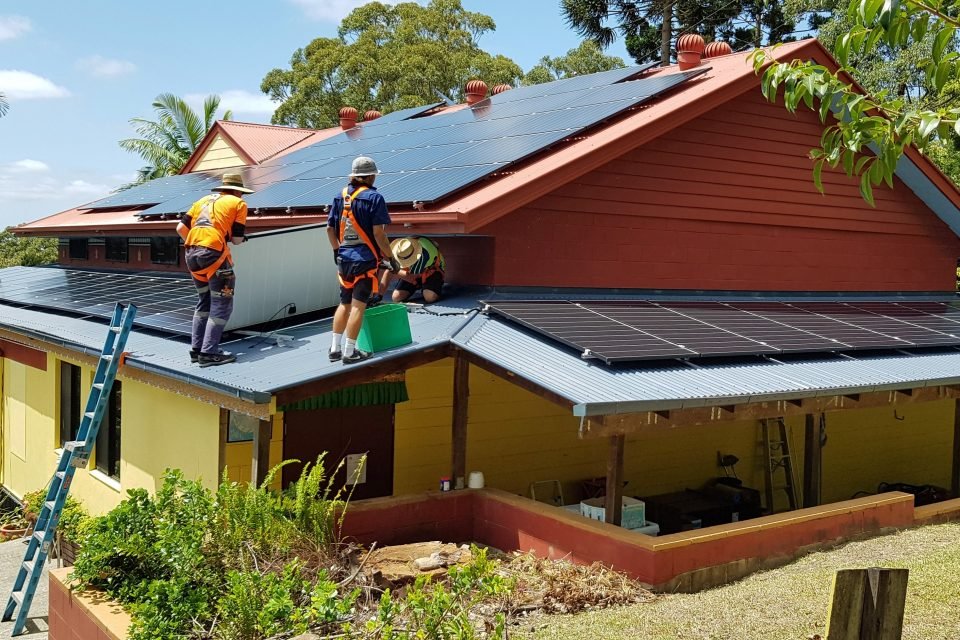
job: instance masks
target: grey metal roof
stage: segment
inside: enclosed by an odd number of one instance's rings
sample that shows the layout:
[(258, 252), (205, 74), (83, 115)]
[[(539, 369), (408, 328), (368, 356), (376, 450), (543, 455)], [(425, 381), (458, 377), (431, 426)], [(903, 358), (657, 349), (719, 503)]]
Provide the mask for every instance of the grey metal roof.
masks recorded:
[[(269, 403), (272, 394), (281, 390), (337, 375), (345, 366), (339, 362), (331, 363), (327, 357), (331, 339), (330, 320), (328, 319), (295, 326), (281, 328), (276, 333), (294, 338), (283, 346), (277, 346), (273, 340), (251, 337), (225, 342), (222, 347), (238, 355), (238, 361), (228, 366), (202, 368), (189, 362), (187, 340), (164, 337), (135, 329), (128, 339), (126, 365), (178, 379), (257, 403)], [(74, 318), (39, 310), (0, 305), (0, 326), (19, 333), (99, 356), (107, 324), (93, 320)], [(378, 353), (365, 363), (350, 366), (357, 368), (400, 357), (435, 346), (447, 344), (450, 338), (475, 312), (476, 299), (471, 298), (454, 298), (429, 307), (429, 313), (415, 307), (410, 308), (412, 344)]]
[[(476, 313), (477, 297), (462, 295), (424, 309), (412, 308), (410, 316), (413, 344), (377, 354), (359, 368), (450, 343), (572, 402), (574, 415), (582, 416), (788, 399), (960, 383), (960, 353), (929, 355), (894, 355), (853, 358), (832, 357), (799, 362), (699, 363), (697, 367), (677, 363), (616, 368), (581, 359), (576, 352), (504, 321)], [(240, 355), (236, 364), (202, 369), (188, 362), (186, 341), (135, 330), (129, 340), (127, 365), (263, 404), (276, 392), (340, 374), (345, 370), (341, 363), (330, 363), (326, 356), (331, 339), (329, 319), (280, 329), (277, 333), (293, 337), (287, 346), (276, 346), (272, 340), (245, 338), (225, 343), (224, 347)], [(0, 305), (0, 327), (93, 354), (99, 354), (106, 324), (93, 320), (73, 318), (43, 311)]]
[(575, 352), (500, 320), (478, 316), (456, 335), (454, 344), (570, 401), (575, 415), (584, 416), (776, 400), (960, 383), (960, 353), (929, 355), (892, 355), (880, 357), (818, 359), (799, 362), (755, 362), (747, 364), (700, 364), (695, 368), (684, 364), (615, 368), (582, 359)]

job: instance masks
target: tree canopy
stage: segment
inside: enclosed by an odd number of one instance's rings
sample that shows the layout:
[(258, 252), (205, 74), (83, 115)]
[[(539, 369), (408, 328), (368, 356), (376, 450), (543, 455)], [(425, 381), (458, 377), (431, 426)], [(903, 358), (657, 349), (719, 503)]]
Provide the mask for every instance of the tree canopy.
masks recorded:
[(57, 262), (57, 251), (58, 241), (54, 238), (39, 238), (29, 237), (19, 238), (8, 230), (2, 230), (0, 234), (0, 268), (5, 268), (13, 266), (35, 266), (53, 263)]
[(585, 40), (577, 47), (568, 51), (565, 55), (552, 58), (548, 56), (542, 57), (536, 66), (530, 69), (524, 77), (523, 84), (527, 85), (536, 84), (624, 67), (624, 61), (618, 57), (605, 55), (600, 47), (593, 40)]
[(336, 125), (338, 110), (346, 104), (362, 112), (371, 109), (387, 112), (440, 100), (441, 95), (460, 102), (464, 97), (464, 85), (472, 78), (482, 78), (491, 86), (498, 83), (517, 84), (523, 76), (523, 70), (508, 57), (488, 53), (478, 46), (481, 36), (496, 29), (493, 19), (481, 13), (466, 11), (459, 0), (432, 0), (425, 6), (412, 2), (389, 5), (374, 1), (355, 9), (342, 21), (336, 37), (315, 39), (305, 47), (294, 52), (288, 69), (272, 69), (263, 80), (260, 88), (274, 100), (282, 102), (271, 119), (276, 124), (320, 128)]
[[(147, 164), (139, 170), (135, 184), (161, 177), (175, 174), (180, 171), (217, 119), (220, 97), (215, 95), (208, 96), (205, 100), (202, 113), (198, 114), (181, 98), (169, 93), (158, 95), (152, 105), (157, 115), (156, 120), (134, 118), (130, 120), (140, 137), (122, 140), (118, 143), (123, 149), (139, 155)], [(233, 114), (227, 110), (219, 119), (230, 120)]]
[[(932, 0), (925, 4), (904, 0), (849, 0), (843, 12), (831, 11), (837, 33), (833, 51), (841, 68), (837, 72), (805, 60), (776, 63), (771, 52), (760, 48), (752, 54), (755, 68), (762, 76), (761, 90), (771, 102), (782, 98), (788, 111), (804, 107), (817, 111), (825, 127), (820, 146), (812, 151), (814, 184), (822, 191), (821, 172), (825, 166), (840, 167), (850, 176), (859, 177), (861, 194), (872, 205), (874, 187), (883, 182), (892, 187), (897, 163), (907, 146), (914, 144), (924, 151), (938, 153), (945, 169), (955, 165), (955, 135), (960, 133), (960, 54), (955, 50), (960, 23), (951, 2)], [(867, 97), (850, 82), (850, 78), (861, 79), (873, 92)]]
[(736, 51), (745, 47), (789, 40), (795, 29), (795, 22), (785, 14), (782, 1), (765, 0), (560, 0), (560, 6), (568, 24), (580, 34), (593, 40), (602, 47), (606, 47), (619, 36), (624, 38), (628, 53), (639, 63), (659, 60), (665, 64), (670, 62), (672, 43), (677, 35), (693, 32), (703, 35), (707, 41), (718, 39), (727, 40)]

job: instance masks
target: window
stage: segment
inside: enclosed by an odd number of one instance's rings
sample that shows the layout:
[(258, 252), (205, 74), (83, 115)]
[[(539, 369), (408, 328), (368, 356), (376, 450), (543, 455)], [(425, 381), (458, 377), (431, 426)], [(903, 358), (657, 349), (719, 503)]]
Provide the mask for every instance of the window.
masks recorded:
[(74, 259), (81, 259), (85, 260), (88, 259), (89, 243), (87, 238), (71, 238), (69, 241), (69, 258)]
[(154, 237), (150, 239), (151, 245), (151, 262), (158, 264), (168, 264), (175, 265), (179, 264), (179, 238), (159, 237)]
[(230, 412), (229, 417), (227, 442), (232, 443), (253, 441), (256, 432), (259, 426), (259, 420), (241, 413)]
[(61, 361), (60, 370), (60, 446), (63, 447), (64, 443), (71, 440), (75, 440), (78, 431), (81, 418), (81, 372), (80, 367)]
[(96, 469), (102, 473), (119, 481), (120, 477), (121, 427), (121, 407), (122, 385), (121, 381), (114, 381), (103, 418), (97, 436), (95, 454)]
[(106, 259), (110, 261), (128, 262), (128, 238), (107, 237), (105, 241), (106, 247)]

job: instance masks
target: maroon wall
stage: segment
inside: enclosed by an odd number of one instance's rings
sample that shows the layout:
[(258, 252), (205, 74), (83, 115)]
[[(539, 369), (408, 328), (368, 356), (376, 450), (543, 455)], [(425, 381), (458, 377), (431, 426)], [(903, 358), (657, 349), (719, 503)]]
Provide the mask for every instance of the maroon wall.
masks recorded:
[(523, 286), (740, 290), (953, 291), (960, 240), (898, 179), (892, 191), (884, 186), (875, 189), (876, 209), (861, 199), (857, 182), (838, 172), (824, 171), (825, 196), (815, 191), (808, 151), (817, 146), (822, 128), (815, 113), (802, 109), (792, 116), (782, 106), (770, 104), (755, 89), (504, 217), (479, 230), (495, 237), (496, 286)]

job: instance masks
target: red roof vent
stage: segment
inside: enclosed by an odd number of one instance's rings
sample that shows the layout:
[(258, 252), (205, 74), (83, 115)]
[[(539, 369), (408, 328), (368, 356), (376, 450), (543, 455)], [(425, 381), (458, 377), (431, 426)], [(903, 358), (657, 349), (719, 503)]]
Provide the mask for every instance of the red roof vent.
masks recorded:
[(486, 96), (488, 88), (485, 82), (481, 80), (472, 80), (467, 83), (465, 88), (466, 96), (466, 103), (470, 105), (474, 104), (484, 99)]
[(689, 69), (699, 65), (705, 48), (705, 42), (702, 36), (698, 34), (686, 34), (679, 37), (677, 41), (678, 64), (681, 70)]
[(497, 84), (492, 90), (492, 95), (497, 95), (506, 91), (510, 90), (512, 87), (508, 84)]
[(371, 121), (382, 117), (382, 113), (377, 110), (369, 110), (364, 113), (363, 118), (363, 122)]
[(704, 58), (712, 58), (732, 54), (733, 52), (731, 45), (723, 41), (714, 41), (708, 44), (707, 44), (704, 50)]
[(347, 106), (340, 109), (339, 114), (340, 125), (342, 129), (347, 130), (356, 126), (358, 119), (358, 110), (352, 107)]

